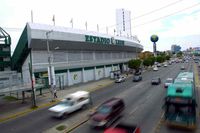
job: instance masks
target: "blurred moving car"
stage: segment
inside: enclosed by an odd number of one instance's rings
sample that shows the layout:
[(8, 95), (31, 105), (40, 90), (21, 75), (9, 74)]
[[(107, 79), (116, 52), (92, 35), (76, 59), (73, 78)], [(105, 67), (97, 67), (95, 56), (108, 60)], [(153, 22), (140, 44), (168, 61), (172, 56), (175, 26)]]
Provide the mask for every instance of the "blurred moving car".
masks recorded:
[(89, 122), (92, 127), (108, 127), (116, 120), (121, 116), (125, 108), (125, 105), (123, 99), (119, 98), (112, 98), (108, 100), (101, 104), (94, 112), (90, 114), (90, 117)]
[(158, 67), (156, 66), (154, 66), (153, 71), (158, 71)]
[(168, 88), (168, 86), (174, 82), (174, 79), (172, 78), (167, 78), (164, 84), (164, 88)]
[(131, 124), (127, 123), (120, 123), (118, 124), (114, 127), (109, 128), (104, 131), (104, 133), (141, 133), (140, 128), (136, 125)]
[(52, 116), (61, 118), (68, 114), (80, 109), (83, 108), (88, 107), (86, 106), (90, 104), (90, 96), (89, 92), (85, 91), (77, 91), (77, 92), (67, 95), (66, 98), (61, 101), (61, 102), (54, 106), (48, 109), (51, 112)]
[(133, 78), (133, 82), (137, 82), (142, 80), (142, 76), (140, 75), (134, 75)]
[(167, 67), (168, 66), (167, 63), (164, 63), (164, 67)]
[(119, 76), (115, 81), (115, 83), (120, 83), (125, 81), (126, 77), (124, 76)]
[(151, 84), (154, 85), (158, 85), (162, 82), (161, 81), (160, 77), (155, 77), (151, 80)]
[(182, 65), (181, 68), (181, 70), (185, 70), (185, 66)]

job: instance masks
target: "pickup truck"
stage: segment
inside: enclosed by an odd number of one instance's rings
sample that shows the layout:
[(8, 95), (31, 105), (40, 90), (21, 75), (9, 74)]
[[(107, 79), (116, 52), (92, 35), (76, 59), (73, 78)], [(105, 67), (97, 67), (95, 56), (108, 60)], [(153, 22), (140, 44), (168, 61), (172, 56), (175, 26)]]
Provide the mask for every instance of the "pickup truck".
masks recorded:
[(116, 127), (111, 127), (105, 130), (104, 133), (141, 133), (140, 128), (136, 125), (129, 124), (125, 123), (120, 123), (115, 126)]

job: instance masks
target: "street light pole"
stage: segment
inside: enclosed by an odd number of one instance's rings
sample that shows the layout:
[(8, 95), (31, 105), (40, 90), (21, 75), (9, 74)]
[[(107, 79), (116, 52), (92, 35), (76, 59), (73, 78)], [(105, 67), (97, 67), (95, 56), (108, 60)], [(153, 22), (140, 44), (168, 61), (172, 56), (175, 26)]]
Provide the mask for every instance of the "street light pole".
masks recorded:
[(51, 31), (46, 32), (47, 46), (48, 57), (49, 69), (49, 79), (51, 88), (50, 92), (51, 90), (52, 97), (52, 101), (54, 101), (53, 90), (54, 92), (53, 88), (54, 90), (53, 79), (52, 72), (52, 68), (51, 61), (52, 61), (50, 53), (49, 42), (49, 34), (53, 32), (53, 30), (49, 30)]

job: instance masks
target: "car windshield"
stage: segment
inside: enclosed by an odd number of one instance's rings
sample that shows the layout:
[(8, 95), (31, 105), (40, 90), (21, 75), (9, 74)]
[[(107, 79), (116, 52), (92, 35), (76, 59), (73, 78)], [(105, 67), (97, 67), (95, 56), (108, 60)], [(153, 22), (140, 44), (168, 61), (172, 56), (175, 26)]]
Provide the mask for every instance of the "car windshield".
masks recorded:
[(98, 107), (100, 108), (96, 111), (99, 113), (103, 114), (107, 114), (111, 112), (111, 107), (103, 105), (104, 106)]
[(140, 77), (138, 76), (134, 76), (135, 79), (138, 79)]
[(166, 83), (173, 83), (173, 80), (172, 79), (168, 79), (167, 78)]
[(160, 78), (154, 78), (151, 80), (156, 81), (160, 80), (158, 79)]
[(59, 104), (59, 105), (68, 106), (72, 106), (74, 103), (74, 101), (64, 100), (65, 101), (61, 101)]

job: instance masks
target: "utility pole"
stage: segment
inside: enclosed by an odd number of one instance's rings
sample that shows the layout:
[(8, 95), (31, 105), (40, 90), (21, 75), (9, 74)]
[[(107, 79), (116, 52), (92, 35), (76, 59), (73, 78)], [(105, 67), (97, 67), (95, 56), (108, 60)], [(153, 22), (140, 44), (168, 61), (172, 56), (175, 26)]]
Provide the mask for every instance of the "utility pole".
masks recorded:
[(51, 61), (52, 61), (50, 52), (49, 43), (49, 34), (53, 32), (53, 30), (49, 30), (51, 31), (46, 32), (47, 46), (48, 57), (49, 69), (49, 79), (51, 88), (50, 91), (52, 95), (52, 101), (54, 101), (54, 95), (53, 97), (54, 93), (53, 95), (54, 91), (53, 77), (52, 74), (52, 68)]
[(30, 50), (30, 56), (29, 69), (31, 82), (32, 96), (32, 106), (33, 108), (38, 107), (36, 105), (36, 101), (35, 92), (34, 83), (35, 81), (33, 79), (32, 64), (32, 55)]

